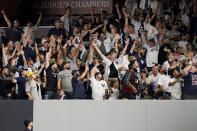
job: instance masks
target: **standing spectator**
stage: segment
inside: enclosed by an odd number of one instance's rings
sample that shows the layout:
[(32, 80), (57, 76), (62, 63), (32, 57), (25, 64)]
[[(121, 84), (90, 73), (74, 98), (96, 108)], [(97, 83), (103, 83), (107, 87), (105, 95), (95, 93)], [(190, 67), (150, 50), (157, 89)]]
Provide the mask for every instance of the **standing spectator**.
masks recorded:
[(197, 99), (197, 67), (192, 65), (188, 65), (190, 66), (185, 67), (182, 72), (182, 74), (184, 77), (184, 84), (183, 93), (182, 91), (183, 95), (183, 99)]
[(107, 83), (104, 79), (103, 81), (102, 74), (100, 72), (96, 72), (97, 66), (99, 65), (95, 65), (90, 74), (90, 78), (92, 91), (92, 98), (95, 100), (103, 100), (106, 94), (106, 90), (108, 89), (107, 84)]
[(86, 77), (84, 76), (86, 76), (89, 69), (87, 65), (85, 69), (85, 70), (80, 76), (79, 71), (75, 70), (72, 71), (73, 78), (72, 79), (72, 85), (73, 89), (72, 98), (75, 99), (85, 99), (85, 91), (84, 82), (88, 80), (84, 78)]
[(3, 70), (2, 71), (0, 75), (0, 81), (1, 85), (0, 90), (0, 99), (11, 99), (13, 91), (14, 85), (11, 81), (11, 79), (8, 68), (6, 67), (5, 67), (1, 69)]
[(145, 41), (144, 36), (142, 33), (143, 44), (144, 42), (143, 46), (147, 49), (146, 57), (147, 67), (148, 71), (151, 71), (151, 68), (156, 64), (158, 64), (158, 58), (159, 50), (159, 46), (158, 44), (155, 40), (155, 38), (152, 39), (147, 41), (147, 42)]
[(59, 89), (63, 89), (65, 95), (67, 99), (71, 99), (72, 95), (72, 93), (73, 89), (71, 79), (72, 81), (72, 75), (70, 69), (70, 62), (66, 61), (64, 61), (62, 65), (64, 69), (64, 70), (59, 72), (57, 78), (57, 88)]
[(49, 63), (49, 60), (51, 56), (51, 46), (48, 53), (47, 51), (46, 58), (46, 62), (45, 66), (46, 70), (45, 79), (46, 87), (45, 91), (46, 89), (46, 94), (45, 94), (48, 99), (53, 99), (55, 97), (57, 86), (57, 69), (58, 71), (57, 65), (55, 60), (52, 59)]
[(19, 99), (27, 99), (28, 98), (26, 93), (25, 90), (26, 87), (25, 86), (27, 79), (27, 69), (23, 68), (21, 68), (19, 72), (19, 74), (20, 76), (16, 78), (14, 78), (14, 74), (12, 74), (12, 82), (17, 84), (18, 89), (16, 89), (16, 98)]
[[(59, 20), (56, 20), (54, 23), (55, 27), (50, 29), (47, 36), (50, 37), (53, 35), (55, 36), (55, 38), (59, 37), (66, 38), (66, 35), (64, 30), (63, 30)], [(50, 39), (50, 41), (55, 41), (52, 39)]]
[(27, 74), (28, 80), (26, 83), (26, 90), (25, 88), (28, 97), (30, 101), (31, 100), (41, 100), (42, 98), (41, 94), (41, 90), (40, 85), (41, 87), (41, 81), (37, 78), (43, 69), (44, 67), (44, 65), (42, 65), (42, 66), (38, 72), (37, 73), (33, 72), (30, 72)]
[(71, 14), (71, 9), (72, 8), (68, 7), (66, 9), (66, 14), (63, 16), (62, 16), (60, 20), (63, 24), (64, 28), (67, 33), (70, 33), (72, 31), (72, 27), (71, 29), (73, 22), (73, 20)]
[(24, 31), (24, 34), (23, 39), (27, 40), (30, 39), (34, 41), (34, 34), (37, 29), (38, 29), (38, 24), (39, 26), (42, 17), (42, 13), (40, 11), (39, 13), (39, 17), (37, 22), (34, 27), (33, 25), (32, 27), (32, 23), (30, 22), (28, 22), (26, 27), (25, 27), (23, 31)]
[[(165, 95), (166, 97), (170, 99), (171, 97), (171, 87), (167, 84), (169, 84), (170, 78), (167, 74), (166, 67), (164, 66), (162, 66), (160, 70), (160, 74), (161, 74), (158, 79), (158, 86), (159, 88), (158, 89), (162, 91)], [(158, 91), (157, 89), (157, 91), (156, 94)]]
[(181, 92), (182, 88), (182, 83), (183, 81), (181, 77), (180, 72), (176, 69), (175, 68), (172, 72), (172, 74), (173, 78), (171, 79), (170, 80), (169, 84), (167, 85), (171, 86), (171, 99), (174, 100), (180, 100), (182, 95), (182, 90)]
[(135, 99), (136, 97), (138, 87), (137, 83), (138, 84), (137, 68), (139, 67), (139, 66), (136, 60), (132, 61), (131, 62), (129, 65), (129, 69), (126, 73), (124, 79), (123, 77), (122, 86), (122, 97), (124, 98), (131, 99)]
[(3, 10), (0, 12), (2, 13), (7, 24), (9, 29), (9, 40), (14, 41), (12, 42), (21, 41), (22, 40), (22, 36), (24, 32), (23, 32), (22, 28), (19, 27), (19, 21), (18, 20), (14, 20), (13, 25), (13, 27), (9, 19), (5, 13), (5, 11)]

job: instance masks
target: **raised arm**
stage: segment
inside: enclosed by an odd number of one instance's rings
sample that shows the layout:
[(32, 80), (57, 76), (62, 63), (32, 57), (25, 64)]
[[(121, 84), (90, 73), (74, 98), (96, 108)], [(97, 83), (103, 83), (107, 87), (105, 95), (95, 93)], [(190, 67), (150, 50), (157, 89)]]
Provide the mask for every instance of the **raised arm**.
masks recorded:
[[(63, 39), (59, 38), (58, 37), (57, 42), (60, 48), (63, 55), (63, 58), (65, 61), (66, 57), (66, 52), (62, 45), (62, 40)], [(66, 45), (67, 47), (67, 42)]]
[(36, 41), (35, 44), (35, 48), (36, 58), (36, 62), (40, 61), (39, 54), (39, 52)]
[(90, 74), (90, 78), (92, 78), (95, 74), (97, 69), (97, 65), (95, 65), (91, 71)]
[(151, 23), (156, 16), (158, 11), (158, 7), (157, 7), (154, 12), (150, 19), (150, 21)]
[(7, 24), (9, 28), (11, 27), (11, 23), (9, 19), (5, 13), (4, 9), (0, 12), (2, 13)]
[(6, 66), (8, 64), (8, 60), (6, 58), (6, 53), (8, 49), (4, 47), (4, 44), (2, 44), (2, 58), (3, 66)]
[(95, 49), (102, 59), (106, 58), (105, 57), (102, 53), (94, 41), (92, 44)]
[(102, 27), (102, 24), (101, 24), (96, 27), (90, 30), (89, 29), (90, 34), (94, 33), (95, 31)]
[[(185, 0), (183, 0), (184, 5), (186, 9), (186, 13), (189, 14), (190, 13), (190, 9), (189, 9), (188, 5), (187, 5)], [(196, 0), (194, 0), (194, 1), (195, 1)], [(194, 6), (194, 8), (195, 8), (195, 7)]]
[(46, 53), (46, 61), (45, 68), (47, 69), (49, 65), (49, 61), (51, 56), (51, 47), (50, 45), (49, 52)]
[(94, 49), (92, 44), (90, 44), (88, 58), (88, 64), (92, 64), (93, 62), (93, 55)]
[(137, 7), (137, 5), (135, 5), (132, 10), (130, 18), (131, 20), (134, 19), (134, 14)]
[(102, 22), (104, 21), (103, 16), (103, 10), (101, 6), (101, 17), (100, 15), (101, 19), (101, 23)]
[(190, 65), (186, 67), (182, 70), (181, 74), (184, 76), (187, 76), (189, 71), (192, 66), (193, 65)]
[(43, 70), (45, 66), (45, 61), (41, 66), (41, 67), (36, 74), (38, 77), (42, 71)]
[(125, 22), (124, 29), (124, 33), (127, 33), (128, 31), (128, 14), (125, 13), (124, 16), (125, 14), (124, 18), (125, 16)]
[(35, 26), (37, 28), (41, 21), (42, 17), (42, 13), (40, 11), (39, 13), (39, 18)]
[(75, 57), (77, 58), (79, 54), (80, 50), (83, 45), (83, 40), (81, 36), (78, 36), (80, 40), (80, 43), (75, 53)]
[(125, 55), (127, 48), (129, 44), (130, 39), (128, 37), (125, 42), (125, 46), (121, 53), (120, 57), (123, 58), (124, 54)]
[(121, 14), (119, 7), (119, 4), (117, 2), (115, 5), (116, 10), (118, 14), (119, 19), (121, 19), (122, 15), (121, 17)]
[(84, 78), (86, 75), (89, 69), (89, 68), (90, 67), (86, 66), (85, 70), (77, 79), (78, 81), (84, 79)]
[(135, 48), (136, 44), (136, 40), (135, 39), (130, 50), (131, 55), (132, 54)]
[(28, 67), (27, 64), (26, 57), (25, 59), (24, 51), (22, 49), (20, 52), (22, 56), (24, 64), (24, 67)]
[(92, 24), (94, 24), (94, 7), (92, 7), (91, 12), (91, 16)]

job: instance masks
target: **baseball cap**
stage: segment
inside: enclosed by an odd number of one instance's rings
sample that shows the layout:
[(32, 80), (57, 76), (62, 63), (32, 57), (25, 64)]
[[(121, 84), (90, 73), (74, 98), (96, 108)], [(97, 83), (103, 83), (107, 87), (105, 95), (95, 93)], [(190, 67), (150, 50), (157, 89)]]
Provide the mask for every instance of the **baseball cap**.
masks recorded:
[(32, 74), (35, 74), (35, 72), (29, 72), (27, 75), (28, 79)]
[(28, 69), (24, 67), (20, 67), (22, 68), (18, 71), (21, 72), (29, 70)]
[(64, 61), (62, 64), (63, 67), (64, 65), (69, 63), (70, 65), (70, 61)]
[(43, 44), (49, 41), (45, 39), (44, 38), (41, 42), (41, 44)]
[(72, 73), (73, 77), (75, 73), (79, 71), (80, 70), (73, 70)]

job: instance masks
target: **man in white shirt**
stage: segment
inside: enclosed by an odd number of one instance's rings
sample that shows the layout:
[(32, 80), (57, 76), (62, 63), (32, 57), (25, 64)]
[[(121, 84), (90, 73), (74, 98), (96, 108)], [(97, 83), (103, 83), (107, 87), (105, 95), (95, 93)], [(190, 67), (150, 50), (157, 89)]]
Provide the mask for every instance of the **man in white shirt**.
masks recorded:
[(127, 49), (129, 43), (129, 39), (128, 38), (126, 42), (125, 42), (126, 44), (122, 52), (121, 51), (121, 55), (120, 55), (118, 59), (117, 57), (117, 52), (113, 51), (110, 54), (110, 59), (107, 58), (100, 50), (97, 45), (97, 43), (93, 42), (92, 44), (93, 46), (96, 50), (100, 56), (103, 60), (103, 61), (106, 65), (105, 68), (104, 79), (107, 80), (109, 79), (107, 78), (116, 78), (117, 80), (118, 76), (118, 70), (122, 65), (123, 57)]
[(186, 37), (183, 33), (182, 38), (182, 40), (178, 42), (178, 46), (182, 48), (182, 51), (185, 51), (187, 48), (186, 47), (188, 43), (189, 42), (185, 40), (185, 36)]
[(146, 58), (147, 66), (149, 71), (151, 71), (151, 68), (156, 64), (158, 64), (158, 58), (159, 50), (159, 46), (156, 40), (156, 38), (149, 40), (146, 42), (145, 38), (143, 33), (142, 32), (142, 36), (143, 46), (147, 49)]
[(154, 93), (157, 89), (158, 85), (158, 81), (160, 74), (158, 70), (158, 65), (156, 65), (152, 67), (152, 74), (149, 75), (146, 81), (146, 83), (149, 88), (148, 91), (149, 89), (149, 95), (155, 97), (155, 93)]
[(96, 72), (97, 69), (98, 71), (97, 66), (97, 65), (95, 66), (94, 67), (91, 72), (90, 77), (91, 84), (90, 85), (92, 89), (92, 98), (95, 100), (104, 100), (106, 95), (106, 92), (108, 88), (107, 86), (107, 82), (104, 80), (102, 80), (102, 76), (100, 72)]
[(168, 85), (171, 87), (171, 99), (174, 100), (180, 100), (181, 99), (182, 91), (181, 90), (183, 81), (180, 77), (180, 72), (179, 71), (175, 69), (175, 70), (172, 71), (173, 78), (171, 79), (170, 80)]
[(167, 75), (166, 68), (165, 66), (162, 66), (160, 70), (160, 74), (161, 74), (158, 79), (158, 85), (159, 89), (163, 91), (165, 95), (166, 96), (168, 97), (166, 98), (170, 98), (171, 96), (171, 88), (172, 87), (168, 86), (170, 79), (171, 78)]

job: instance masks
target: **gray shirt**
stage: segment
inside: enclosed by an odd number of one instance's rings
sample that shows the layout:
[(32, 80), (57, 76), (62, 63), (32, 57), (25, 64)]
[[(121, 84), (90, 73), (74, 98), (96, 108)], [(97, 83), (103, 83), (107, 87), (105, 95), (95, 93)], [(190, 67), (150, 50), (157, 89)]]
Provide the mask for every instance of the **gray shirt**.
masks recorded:
[(33, 98), (33, 100), (42, 100), (41, 91), (40, 87), (40, 83), (36, 81), (32, 80), (33, 81), (27, 81), (26, 84), (26, 89), (25, 87), (26, 92), (29, 92)]
[(72, 82), (71, 82), (73, 75), (72, 77), (71, 71), (67, 71), (63, 70), (64, 71), (60, 71), (58, 74), (57, 79), (60, 80), (61, 78), (61, 88), (65, 91), (71, 92), (73, 90), (72, 86)]

